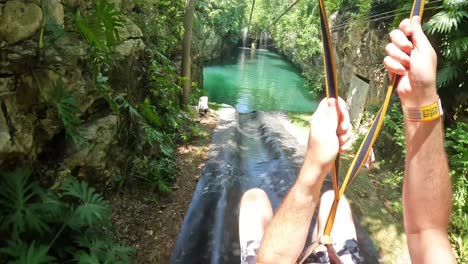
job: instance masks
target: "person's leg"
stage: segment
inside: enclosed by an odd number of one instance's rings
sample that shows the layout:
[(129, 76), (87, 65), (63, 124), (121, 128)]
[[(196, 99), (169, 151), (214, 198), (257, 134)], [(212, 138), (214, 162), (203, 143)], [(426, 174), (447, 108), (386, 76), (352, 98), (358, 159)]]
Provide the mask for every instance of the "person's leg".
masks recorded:
[[(342, 197), (340, 201), (338, 206), (334, 224), (331, 234), (331, 237), (336, 241), (338, 240), (357, 239), (356, 232), (353, 219), (351, 210), (348, 202), (346, 197)], [(334, 198), (334, 192), (331, 190), (322, 194), (320, 203), (320, 207), (316, 225), (314, 229), (313, 239), (317, 239), (323, 233), (326, 223)]]
[(243, 195), (240, 203), (239, 220), (239, 237), (241, 249), (241, 263), (255, 263), (256, 259), (256, 254), (266, 228), (273, 216), (273, 211), (267, 195), (263, 190), (255, 188), (249, 190)]
[[(334, 224), (331, 234), (334, 248), (344, 263), (353, 263), (359, 256), (357, 246), (357, 240), (356, 231), (350, 207), (346, 198), (342, 196), (338, 206)], [(328, 191), (323, 193), (321, 197), (320, 207), (315, 227), (313, 233), (313, 240), (316, 240), (323, 234), (328, 216), (334, 199), (334, 191)], [(341, 256), (346, 255), (348, 256)]]

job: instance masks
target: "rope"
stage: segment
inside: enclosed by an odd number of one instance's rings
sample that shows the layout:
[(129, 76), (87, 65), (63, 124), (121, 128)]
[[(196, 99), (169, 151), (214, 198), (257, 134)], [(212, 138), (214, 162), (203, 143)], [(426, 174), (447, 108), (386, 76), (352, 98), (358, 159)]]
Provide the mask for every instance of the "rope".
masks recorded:
[[(322, 237), (329, 238), (332, 230), (337, 210), (338, 204), (346, 189), (356, 176), (363, 164), (377, 138), (383, 123), (384, 118), (389, 106), (391, 97), (395, 89), (395, 87), (400, 77), (395, 74), (391, 79), (385, 98), (384, 102), (381, 108), (377, 113), (370, 129), (363, 141), (359, 149), (350, 166), (342, 184), (339, 186), (340, 155), (338, 154), (332, 169), (332, 176), (333, 188), (335, 195), (334, 199), (326, 224), (324, 232)], [(323, 55), (326, 90), (327, 98), (334, 98), (338, 99), (338, 90), (334, 57), (324, 0), (319, 0), (320, 8), (320, 15), (321, 29), (323, 48)], [(330, 263), (341, 263), (332, 246), (331, 239), (327, 239), (325, 243), (321, 240), (314, 242), (305, 252), (300, 258), (298, 263), (303, 263), (308, 256), (321, 244), (326, 246), (329, 256)], [(411, 12), (411, 17), (416, 16), (422, 16), (424, 9), (425, 0), (414, 0)]]

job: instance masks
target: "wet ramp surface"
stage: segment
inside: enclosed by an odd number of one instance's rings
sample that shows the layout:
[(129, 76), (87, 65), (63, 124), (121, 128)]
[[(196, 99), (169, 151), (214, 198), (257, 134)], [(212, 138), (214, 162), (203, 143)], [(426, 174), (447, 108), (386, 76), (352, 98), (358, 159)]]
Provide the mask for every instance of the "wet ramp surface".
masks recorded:
[[(208, 158), (186, 214), (177, 242), (172, 254), (171, 263), (240, 263), (240, 250), (238, 234), (238, 207), (242, 194), (249, 189), (254, 187), (263, 189), (267, 193), (275, 211), (294, 181), (302, 163), (305, 150), (304, 141), (300, 144), (284, 125), (286, 118), (285, 114), (258, 112), (243, 114), (238, 114), (233, 107), (223, 106), (219, 112), (220, 118), (217, 129), (213, 136), (212, 144)], [(362, 256), (365, 263), (377, 263), (378, 255), (365, 231), (357, 224), (356, 228)], [(331, 182), (326, 180), (322, 189), (326, 190), (331, 188)]]

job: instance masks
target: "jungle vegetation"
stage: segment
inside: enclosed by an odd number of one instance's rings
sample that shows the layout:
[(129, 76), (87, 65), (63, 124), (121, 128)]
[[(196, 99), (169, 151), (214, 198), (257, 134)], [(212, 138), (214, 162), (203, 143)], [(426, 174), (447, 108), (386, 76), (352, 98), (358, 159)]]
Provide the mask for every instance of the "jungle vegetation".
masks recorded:
[[(234, 49), (240, 42), (242, 27), (249, 27), (250, 34), (259, 36), (264, 29), (270, 33), (277, 50), (293, 62), (308, 62), (303, 74), (309, 82), (311, 90), (320, 95), (323, 91), (320, 32), (317, 1), (300, 1), (276, 23), (270, 24), (295, 1), (271, 0), (257, 0), (253, 12), (251, 24), (248, 24), (253, 1), (239, 0), (136, 0), (132, 18), (142, 31), (146, 47), (144, 57), (127, 61), (125, 67), (133, 72), (143, 72), (144, 79), (117, 90), (111, 75), (122, 70), (114, 50), (119, 40), (118, 29), (123, 26), (122, 14), (110, 0), (93, 0), (91, 10), (86, 11), (65, 5), (66, 21), (64, 27), (59, 27), (46, 17), (37, 41), (42, 54), (52, 47), (55, 39), (65, 32), (74, 32), (89, 45), (89, 62), (86, 70), (90, 73), (93, 89), (104, 98), (110, 111), (119, 118), (119, 142), (138, 158), (141, 169), (140, 175), (128, 175), (102, 180), (111, 183), (111, 188), (122, 188), (130, 177), (139, 177), (153, 192), (170, 193), (175, 171), (174, 153), (176, 146), (193, 140), (200, 132), (187, 106), (195, 103), (203, 92), (199, 83), (192, 79), (191, 70), (203, 46), (194, 36), (207, 27), (220, 36)], [(10, 263), (62, 263), (66, 261), (77, 263), (128, 263), (136, 249), (116, 243), (109, 217), (111, 206), (100, 192), (104, 188), (70, 176), (45, 185), (31, 167), (0, 172), (0, 189), (0, 259)], [(424, 28), (439, 55), (438, 84), (439, 93), (446, 110), (446, 147), (450, 161), (454, 198), (450, 229), (450, 238), (460, 262), (468, 258), (468, 178), (468, 91), (467, 87), (468, 65), (468, 2), (455, 0), (432, 1), (434, 8), (426, 12)], [(389, 28), (403, 17), (401, 10), (409, 10), (408, 1), (374, 0), (326, 0), (328, 14), (345, 13), (350, 27), (360, 23), (369, 23), (369, 18), (383, 12), (390, 12), (383, 20)], [(60, 78), (54, 83), (53, 94), (46, 95), (51, 108), (55, 109), (67, 136), (78, 148), (85, 148), (88, 143), (81, 131), (83, 113), (79, 110), (78, 102), (69, 91), (64, 80)], [(391, 184), (402, 183), (404, 145), (402, 115), (399, 106), (395, 103), (388, 115), (381, 139), (392, 146), (392, 151), (381, 157), (389, 167), (397, 168)], [(380, 26), (373, 22), (370, 26)]]

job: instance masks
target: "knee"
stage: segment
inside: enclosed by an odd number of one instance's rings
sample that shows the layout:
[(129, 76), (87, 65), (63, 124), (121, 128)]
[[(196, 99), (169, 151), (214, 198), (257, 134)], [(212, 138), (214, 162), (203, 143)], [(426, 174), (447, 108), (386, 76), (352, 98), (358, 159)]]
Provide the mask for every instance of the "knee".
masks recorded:
[(253, 188), (244, 193), (241, 200), (241, 206), (246, 205), (260, 206), (264, 203), (269, 201), (268, 197), (264, 191), (258, 188)]
[[(335, 195), (333, 190), (329, 190), (325, 192), (324, 192), (321, 197), (321, 207), (322, 205), (325, 207), (330, 208), (335, 198)], [(352, 213), (350, 208), (349, 203), (345, 196), (342, 196), (338, 205), (338, 212), (344, 214)]]
[(334, 200), (335, 196), (334, 192), (333, 190), (329, 190), (325, 192), (321, 195), (321, 198), (320, 203), (327, 206), (327, 207), (331, 207), (332, 204)]
[(253, 210), (257, 212), (262, 214), (263, 216), (267, 218), (271, 216), (272, 215), (272, 211), (270, 202), (266, 193), (262, 190), (258, 188), (253, 188), (244, 193), (241, 200), (240, 206), (241, 210)]

